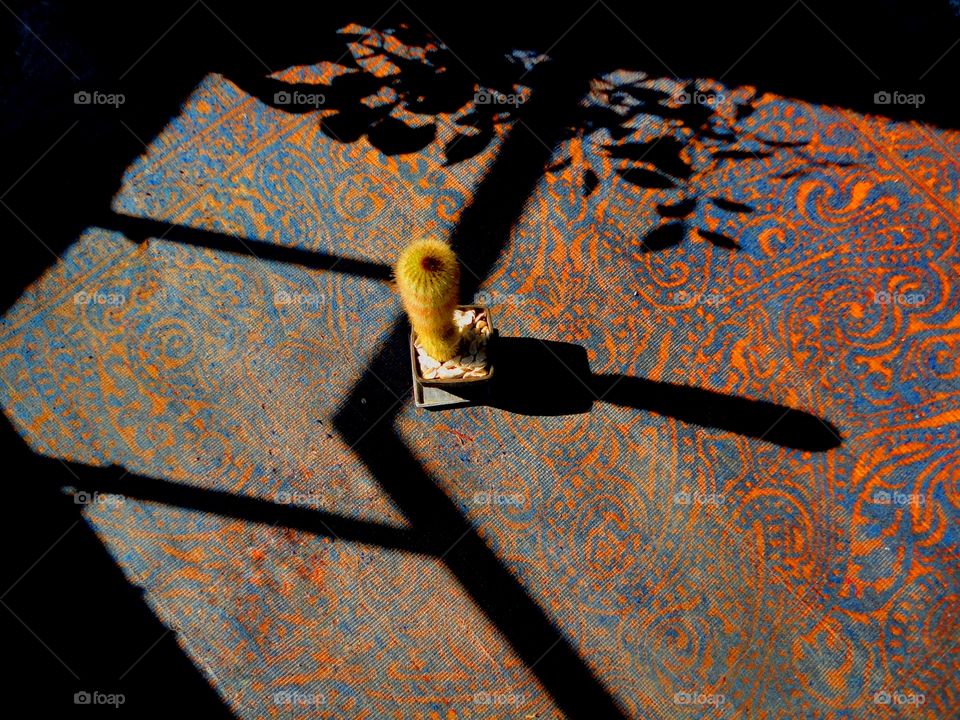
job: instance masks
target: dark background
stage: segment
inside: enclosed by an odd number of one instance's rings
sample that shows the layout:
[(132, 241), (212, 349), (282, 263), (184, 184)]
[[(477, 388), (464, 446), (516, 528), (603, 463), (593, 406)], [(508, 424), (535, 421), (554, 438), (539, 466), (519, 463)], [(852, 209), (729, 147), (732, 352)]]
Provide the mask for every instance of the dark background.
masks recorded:
[[(808, 0), (804, 3), (543, 3), (490, 2), (452, 5), (448, 3), (265, 3), (255, 11), (227, 2), (107, 3), (7, 2), (0, 9), (0, 137), (2, 142), (0, 232), (9, 254), (0, 267), (0, 303), (5, 312), (27, 285), (44, 272), (87, 225), (103, 221), (124, 170), (178, 110), (179, 104), (207, 73), (216, 71), (255, 82), (270, 70), (337, 57), (343, 49), (333, 31), (348, 22), (388, 24), (426, 25), (479, 75), (494, 74), (503, 51), (515, 47), (546, 51), (580, 78), (619, 66), (687, 77), (723, 77), (726, 85), (750, 84), (791, 97), (950, 128), (959, 128), (956, 82), (960, 45), (931, 67), (960, 37), (960, 24), (948, 2), (834, 2)], [(78, 505), (61, 488), (76, 482), (63, 463), (33, 455), (4, 418), (0, 423), (7, 490), (2, 540), (5, 550), (0, 593), (12, 612), (0, 607), (5, 657), (2, 704), (26, 714), (172, 716), (230, 717), (221, 700), (149, 610), (81, 518)], [(125, 693), (126, 703), (122, 709), (75, 707), (72, 694), (83, 689)], [(73, 93), (85, 89), (124, 93), (128, 101), (119, 109), (74, 105)], [(873, 96), (879, 90), (925, 93), (926, 103), (920, 107), (874, 105)], [(555, 75), (535, 91), (563, 94)], [(55, 655), (81, 676), (77, 681)]]

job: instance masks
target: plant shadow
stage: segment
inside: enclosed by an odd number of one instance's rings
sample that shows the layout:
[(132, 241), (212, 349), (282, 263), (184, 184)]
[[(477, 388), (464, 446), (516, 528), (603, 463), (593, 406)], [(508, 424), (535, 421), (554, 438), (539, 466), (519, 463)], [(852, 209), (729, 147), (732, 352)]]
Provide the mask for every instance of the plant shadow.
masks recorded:
[(335, 42), (324, 48), (326, 68), (322, 82), (293, 82), (263, 74), (230, 73), (230, 80), (247, 93), (275, 109), (297, 114), (318, 112), (320, 132), (335, 142), (354, 143), (364, 138), (386, 157), (420, 152), (436, 140), (438, 116), (449, 115), (457, 132), (444, 143), (445, 166), (455, 164), (481, 153), (497, 135), (497, 127), (515, 118), (518, 107), (526, 101), (529, 92), (519, 84), (526, 68), (523, 57), (493, 53), (472, 58), (469, 68), (449, 47), (417, 23), (390, 16), (373, 27), (352, 23), (338, 30)]
[[(809, 136), (767, 137), (750, 123), (757, 108), (754, 88), (729, 88), (714, 80), (655, 78), (641, 72), (616, 71), (595, 76), (578, 120), (568, 135), (570, 155), (554, 164), (549, 170), (564, 168), (578, 158), (581, 193), (587, 198), (598, 190), (605, 176), (641, 192), (642, 202), (654, 204), (660, 222), (639, 239), (642, 252), (661, 251), (678, 245), (686, 239), (697, 239), (726, 250), (740, 250), (737, 236), (744, 219), (757, 209), (753, 203), (737, 197), (738, 189), (731, 178), (744, 175), (741, 166), (748, 166), (751, 178), (766, 177), (775, 183), (812, 172), (816, 167), (847, 167), (855, 163), (812, 148)], [(604, 173), (603, 164), (612, 164), (612, 173)]]
[(734, 396), (703, 389), (624, 375), (593, 374), (590, 370), (586, 348), (572, 343), (517, 337), (499, 337), (497, 341), (496, 374), (484, 404), (516, 414), (538, 416), (554, 416), (588, 413), (600, 402), (651, 412), (702, 427), (717, 429), (769, 442), (786, 448), (819, 453), (842, 445), (842, 435), (829, 421), (805, 411), (766, 401)]

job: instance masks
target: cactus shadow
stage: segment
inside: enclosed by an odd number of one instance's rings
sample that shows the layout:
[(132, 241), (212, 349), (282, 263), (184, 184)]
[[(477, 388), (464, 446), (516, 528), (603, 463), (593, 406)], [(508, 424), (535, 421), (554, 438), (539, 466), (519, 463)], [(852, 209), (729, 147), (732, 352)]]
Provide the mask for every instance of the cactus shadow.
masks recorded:
[(618, 374), (595, 374), (591, 372), (586, 348), (572, 343), (517, 337), (500, 337), (497, 341), (497, 371), (485, 405), (516, 414), (539, 416), (556, 416), (588, 413), (600, 402), (654, 413), (706, 428), (717, 429), (766, 441), (786, 448), (814, 452), (829, 450), (842, 445), (842, 435), (832, 423), (812, 413), (766, 401), (724, 394), (705, 389)]

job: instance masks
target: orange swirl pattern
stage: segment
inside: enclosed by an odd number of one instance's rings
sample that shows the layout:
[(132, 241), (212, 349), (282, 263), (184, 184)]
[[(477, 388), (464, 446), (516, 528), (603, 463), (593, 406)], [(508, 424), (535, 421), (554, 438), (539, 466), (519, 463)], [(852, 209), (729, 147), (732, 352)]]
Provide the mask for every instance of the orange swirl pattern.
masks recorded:
[[(694, 233), (672, 248), (649, 252), (641, 241), (660, 221), (656, 207), (677, 201), (677, 191), (625, 183), (598, 134), (573, 139), (555, 152), (578, 161), (544, 172), (485, 285), (503, 334), (577, 343), (586, 349), (592, 372), (648, 378), (810, 410), (842, 430), (843, 445), (827, 453), (808, 453), (600, 401), (581, 415), (530, 417), (474, 405), (437, 416), (404, 405), (395, 427), (409, 449), (569, 641), (628, 717), (818, 718), (953, 717), (960, 706), (960, 383), (960, 134), (711, 84), (701, 87), (755, 104), (743, 132), (784, 144), (803, 144), (803, 155), (745, 157), (698, 178), (696, 192), (751, 207), (749, 214), (707, 204), (697, 211), (697, 228), (738, 238), (739, 250), (720, 248)], [(325, 511), (402, 529), (408, 521), (332, 426), (332, 419), (401, 313), (397, 298), (381, 281), (158, 240), (137, 245), (117, 232), (90, 227), (52, 270), (27, 290), (0, 325), (0, 401), (19, 432), (42, 454)], [(84, 512), (127, 575), (240, 717), (423, 718), (560, 717), (550, 695), (437, 557), (322, 537), (131, 499), (120, 505), (90, 505)], [(437, 117), (438, 140), (419, 153), (386, 158), (365, 141), (339, 144), (320, 133), (315, 113), (287, 114), (246, 95), (225, 78), (211, 74), (125, 177), (113, 206), (118, 213), (387, 265), (412, 235), (449, 236), (511, 128), (473, 159), (447, 166), (441, 147), (454, 133), (449, 117)], [(288, 71), (290, 81), (320, 82), (334, 70), (304, 67)], [(598, 176), (596, 193), (579, 190), (584, 163)], [(635, 130), (649, 140), (664, 130), (648, 117)]]

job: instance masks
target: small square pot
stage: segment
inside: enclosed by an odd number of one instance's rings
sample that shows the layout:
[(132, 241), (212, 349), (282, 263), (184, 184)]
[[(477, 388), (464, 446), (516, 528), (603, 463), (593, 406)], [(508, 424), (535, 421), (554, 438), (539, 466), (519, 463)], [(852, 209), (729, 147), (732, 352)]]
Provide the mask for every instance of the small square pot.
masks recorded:
[[(488, 307), (483, 305), (458, 305), (457, 310), (472, 310), (484, 312), (486, 321), (490, 331), (486, 346), (488, 361), (488, 373), (485, 377), (477, 378), (425, 379), (421, 374), (416, 350), (414, 334), (412, 330), (409, 337), (409, 343), (412, 371), (415, 384), (423, 388), (435, 388), (447, 391), (446, 395), (452, 393), (457, 394), (481, 388), (493, 377), (495, 367), (493, 353), (496, 336), (496, 331)], [(428, 393), (421, 391), (418, 398), (417, 386), (414, 390), (418, 406), (426, 406), (434, 403), (425, 402), (423, 399)], [(449, 399), (445, 402), (435, 403), (445, 405), (454, 403)], [(460, 398), (457, 402), (469, 402), (468, 398)]]

